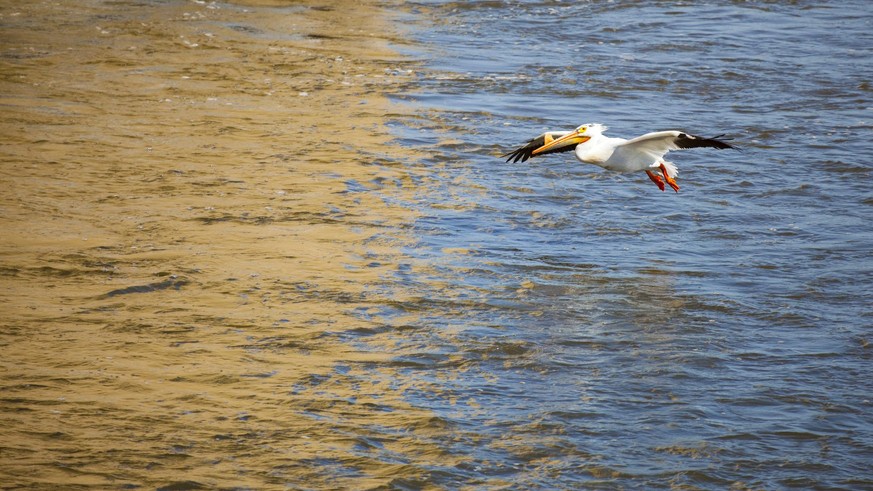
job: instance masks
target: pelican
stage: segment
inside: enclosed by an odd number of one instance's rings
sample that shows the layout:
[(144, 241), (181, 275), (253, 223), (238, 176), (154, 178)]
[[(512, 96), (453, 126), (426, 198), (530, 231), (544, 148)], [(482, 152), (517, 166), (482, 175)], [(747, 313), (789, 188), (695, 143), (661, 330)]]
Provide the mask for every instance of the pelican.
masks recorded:
[[(723, 134), (711, 139), (673, 130), (648, 133), (630, 140), (603, 136), (608, 128), (601, 124), (582, 124), (573, 131), (552, 131), (544, 133), (517, 149), (502, 156), (507, 158), (506, 162), (523, 162), (534, 156), (560, 152), (574, 151), (576, 158), (582, 162), (596, 165), (608, 170), (626, 173), (630, 172), (645, 171), (649, 178), (658, 186), (661, 191), (665, 191), (665, 181), (677, 194), (680, 188), (674, 180), (679, 171), (674, 164), (662, 158), (671, 150), (705, 147), (720, 149), (735, 148), (724, 141), (719, 140)], [(658, 170), (663, 175), (663, 179), (657, 174)]]

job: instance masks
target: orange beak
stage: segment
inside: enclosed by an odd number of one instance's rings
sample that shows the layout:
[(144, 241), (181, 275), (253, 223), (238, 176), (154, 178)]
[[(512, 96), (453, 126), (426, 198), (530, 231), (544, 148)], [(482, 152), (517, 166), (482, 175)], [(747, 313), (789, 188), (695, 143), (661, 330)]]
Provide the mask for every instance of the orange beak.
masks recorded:
[(590, 140), (589, 136), (580, 135), (577, 131), (574, 131), (562, 137), (546, 143), (546, 144), (532, 151), (532, 155), (535, 155), (552, 150), (572, 145), (574, 146)]

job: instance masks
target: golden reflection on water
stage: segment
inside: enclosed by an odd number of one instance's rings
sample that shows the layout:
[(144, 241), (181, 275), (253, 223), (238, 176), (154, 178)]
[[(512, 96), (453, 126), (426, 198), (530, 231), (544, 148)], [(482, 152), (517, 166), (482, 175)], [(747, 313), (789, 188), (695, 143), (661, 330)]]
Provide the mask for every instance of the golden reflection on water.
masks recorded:
[[(0, 479), (6, 486), (205, 486), (373, 487), (399, 479), (419, 479), (421, 470), (409, 461), (449, 463), (424, 429), (433, 416), (406, 404), (389, 380), (360, 372), (389, 355), (356, 349), (335, 335), (368, 324), (354, 311), (371, 308), (383, 282), (401, 265), (416, 267), (401, 251), (414, 212), (380, 198), (412, 199), (412, 181), (404, 168), (378, 163), (414, 157), (392, 147), (383, 123), (395, 109), (384, 95), (406, 83), (394, 68), (404, 60), (391, 50), (390, 17), (368, 3), (339, 2), (334, 8), (285, 3), (137, 2), (61, 2), (0, 5), (0, 132), (3, 138), (0, 207), (0, 352)], [(404, 455), (392, 463), (383, 456)]]

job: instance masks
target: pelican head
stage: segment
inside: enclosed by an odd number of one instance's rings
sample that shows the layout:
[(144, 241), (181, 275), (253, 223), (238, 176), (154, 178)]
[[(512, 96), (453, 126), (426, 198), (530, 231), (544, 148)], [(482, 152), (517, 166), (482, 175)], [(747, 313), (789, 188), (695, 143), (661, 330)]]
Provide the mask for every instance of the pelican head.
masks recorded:
[(590, 136), (600, 135), (608, 130), (608, 127), (602, 124), (598, 123), (591, 123), (587, 124), (584, 124), (578, 127), (575, 131), (581, 131), (587, 135)]
[(575, 146), (586, 142), (595, 136), (600, 136), (608, 127), (598, 123), (582, 124), (571, 132), (559, 138), (549, 141), (547, 140), (543, 146), (533, 150), (532, 155), (536, 155), (545, 152), (568, 146)]

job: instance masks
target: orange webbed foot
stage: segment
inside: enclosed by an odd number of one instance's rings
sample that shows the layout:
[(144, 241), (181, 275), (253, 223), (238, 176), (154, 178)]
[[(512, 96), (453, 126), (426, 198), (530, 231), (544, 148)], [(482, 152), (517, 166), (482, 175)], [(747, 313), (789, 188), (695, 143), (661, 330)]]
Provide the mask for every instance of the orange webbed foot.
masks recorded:
[(652, 172), (647, 170), (646, 172), (648, 176), (658, 187), (661, 191), (665, 191), (665, 186), (664, 182), (661, 178), (661, 177), (656, 174)]
[[(660, 166), (661, 171), (668, 185), (677, 193), (681, 187), (678, 186), (673, 178), (669, 177), (667, 170), (663, 162)], [(663, 185), (659, 185), (659, 186), (663, 192), (664, 189)]]

